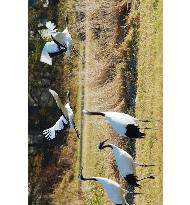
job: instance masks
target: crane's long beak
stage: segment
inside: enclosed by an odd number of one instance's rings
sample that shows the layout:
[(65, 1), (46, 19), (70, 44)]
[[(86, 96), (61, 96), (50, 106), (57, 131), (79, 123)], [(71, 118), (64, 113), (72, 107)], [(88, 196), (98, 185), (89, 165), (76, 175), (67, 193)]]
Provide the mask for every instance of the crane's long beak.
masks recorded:
[(102, 142), (100, 143), (103, 144), (110, 139), (107, 139)]

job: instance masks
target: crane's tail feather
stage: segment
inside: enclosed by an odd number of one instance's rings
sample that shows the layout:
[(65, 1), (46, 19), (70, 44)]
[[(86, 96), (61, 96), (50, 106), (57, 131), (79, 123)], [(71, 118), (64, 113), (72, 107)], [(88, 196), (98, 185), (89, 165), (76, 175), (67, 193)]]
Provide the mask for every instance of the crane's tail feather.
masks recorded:
[(131, 124), (128, 124), (126, 127), (126, 131), (125, 135), (129, 137), (130, 139), (137, 138), (143, 139), (145, 135), (145, 133), (141, 132), (139, 127), (135, 125)]
[(141, 179), (136, 180), (138, 181), (142, 181), (148, 179), (155, 179), (155, 176), (151, 176), (153, 175), (149, 176), (148, 176)]
[(136, 187), (140, 187), (140, 185), (136, 182), (138, 182), (137, 177), (133, 174), (128, 174), (130, 175), (126, 175), (124, 178), (127, 183), (131, 185)]

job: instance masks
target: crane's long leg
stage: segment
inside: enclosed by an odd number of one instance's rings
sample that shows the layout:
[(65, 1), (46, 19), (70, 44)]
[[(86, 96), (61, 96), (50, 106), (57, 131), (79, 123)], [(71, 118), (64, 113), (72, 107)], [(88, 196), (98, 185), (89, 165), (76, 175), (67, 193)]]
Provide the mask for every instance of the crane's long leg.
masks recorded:
[(142, 181), (146, 179), (155, 179), (155, 177), (153, 176), (148, 176), (141, 179), (138, 179), (138, 181)]
[(160, 130), (157, 128), (145, 127), (140, 127), (140, 129), (151, 130)]
[(146, 167), (152, 167), (156, 165), (153, 164), (147, 164), (149, 165), (145, 164), (140, 164), (135, 162), (136, 167), (137, 166)]
[(153, 119), (151, 120), (143, 119), (138, 119), (139, 122), (158, 122), (162, 120)]

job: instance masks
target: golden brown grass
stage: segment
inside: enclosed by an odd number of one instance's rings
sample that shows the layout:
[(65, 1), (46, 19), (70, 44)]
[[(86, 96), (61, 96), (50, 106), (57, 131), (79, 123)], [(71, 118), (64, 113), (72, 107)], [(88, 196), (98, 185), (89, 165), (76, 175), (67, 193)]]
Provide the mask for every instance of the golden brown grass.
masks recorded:
[[(142, 119), (150, 118), (159, 120), (161, 121), (151, 125), (159, 127), (160, 131), (151, 131), (147, 132), (146, 140), (136, 142), (136, 160), (141, 163), (154, 163), (158, 166), (152, 168), (138, 169), (136, 174), (141, 177), (150, 174), (157, 175), (154, 181), (146, 181), (142, 182), (143, 191), (147, 194), (136, 197), (135, 202), (137, 204), (147, 203), (152, 204), (162, 204), (162, 133), (161, 131), (162, 123), (162, 56), (161, 21), (162, 7), (161, 3), (153, 2), (148, 0), (143, 2), (133, 1), (129, 14), (125, 20), (121, 21), (124, 12), (126, 11), (126, 1), (117, 1), (98, 1), (86, 1), (86, 39), (85, 90), (85, 109), (100, 111), (106, 111), (111, 110), (128, 112), (133, 114)], [(83, 161), (84, 167), (84, 174), (88, 176), (100, 176), (113, 179), (123, 184), (123, 180), (119, 178), (114, 169), (113, 160), (111, 153), (107, 151), (99, 152), (96, 147), (97, 143), (104, 139), (109, 138), (112, 143), (126, 147), (126, 143), (121, 142), (108, 124), (100, 117), (85, 116), (84, 127)], [(83, 186), (83, 190), (86, 199), (84, 203), (90, 205), (103, 204), (111, 204), (108, 200), (100, 186), (93, 183), (86, 182)], [(137, 90), (136, 107), (132, 107), (128, 93), (127, 95), (130, 84), (125, 79), (129, 79), (130, 83), (137, 82)], [(130, 63), (136, 63), (138, 80), (129, 67)], [(126, 29), (129, 32), (121, 38), (117, 37), (122, 31)], [(131, 61), (133, 48), (137, 59)], [(119, 15), (121, 19), (117, 19)]]
[[(86, 31), (85, 54), (85, 101), (84, 108), (88, 110), (101, 111), (115, 110), (119, 111), (122, 105), (122, 101), (120, 89), (122, 84), (121, 73), (116, 67), (116, 59), (117, 57), (115, 53), (114, 37), (117, 29), (117, 18), (116, 14), (117, 8), (116, 9), (117, 3), (112, 1), (86, 1), (86, 23), (85, 27)], [(112, 154), (104, 151), (100, 152), (96, 147), (97, 144), (104, 139), (109, 138), (117, 144), (116, 136), (111, 127), (107, 125), (104, 119), (100, 117), (85, 116), (84, 125), (83, 162), (84, 170), (84, 174), (88, 176), (100, 176), (109, 178), (116, 180), (115, 174), (112, 163), (113, 159)], [(82, 188), (85, 198), (85, 204), (92, 205), (96, 205), (111, 204), (100, 185), (87, 182), (82, 184)]]
[[(74, 38), (75, 44), (81, 52), (85, 49), (85, 84), (84, 108), (89, 110), (100, 111), (118, 111), (131, 112), (141, 119), (149, 118), (162, 120), (162, 69), (161, 65), (162, 59), (161, 19), (162, 7), (161, 2), (146, 0), (142, 2), (133, 1), (131, 10), (126, 20), (121, 21), (123, 15), (127, 5), (125, 1), (118, 1), (94, 0), (90, 1), (89, 0), (76, 2), (70, 1), (60, 1), (65, 4), (60, 7), (60, 26), (62, 17), (65, 12), (72, 16), (71, 23), (71, 31)], [(72, 164), (71, 169), (66, 172), (60, 174), (60, 181), (57, 183), (51, 196), (52, 204), (58, 205), (65, 204), (80, 205), (84, 204), (91, 205), (111, 205), (100, 185), (94, 183), (82, 182), (82, 189), (83, 195), (78, 195), (78, 179), (77, 179), (79, 164), (79, 142), (76, 142), (74, 134), (68, 135), (68, 146), (63, 148), (60, 157), (60, 166), (62, 159), (69, 158)], [(113, 164), (113, 157), (110, 151), (100, 151), (95, 147), (100, 141), (109, 138), (112, 143), (126, 147), (126, 143), (120, 140), (117, 135), (107, 123), (100, 117), (85, 116), (84, 120), (83, 163), (85, 176), (100, 176), (112, 179), (124, 185), (123, 180), (118, 175)], [(160, 131), (148, 131), (145, 140), (137, 141), (136, 146), (136, 161), (143, 163), (153, 163), (158, 166), (151, 168), (137, 169), (137, 175), (141, 177), (150, 174), (157, 175), (154, 181), (145, 181), (141, 183), (143, 190), (146, 194), (135, 198), (135, 204), (146, 204), (157, 205), (162, 204), (162, 121), (152, 124), (152, 126), (159, 127)], [(76, 117), (77, 125), (80, 126), (81, 92), (81, 87), (78, 87), (79, 78), (78, 71), (78, 63), (75, 57), (71, 62), (65, 61), (62, 75), (64, 80), (61, 85), (63, 90), (71, 89), (76, 112)], [(128, 86), (125, 77), (132, 80), (130, 82), (135, 81), (134, 76), (130, 73), (129, 64), (131, 61), (131, 47), (136, 42), (139, 50), (136, 55), (137, 59), (138, 78), (137, 82), (137, 98), (135, 107), (130, 106), (130, 102), (126, 95)], [(86, 35), (85, 47), (81, 46), (82, 43), (77, 42), (76, 30), (75, 25), (81, 27), (80, 23), (74, 18), (73, 9), (81, 10), (86, 14), (86, 19), (84, 27)], [(121, 38), (117, 35), (124, 32)], [(79, 99), (75, 100), (76, 95)], [(128, 31), (127, 35), (124, 30)]]
[(158, 131), (151, 131), (147, 133), (146, 140), (140, 141), (137, 142), (137, 154), (136, 158), (138, 162), (145, 163), (153, 163), (157, 166), (150, 169), (138, 169), (137, 174), (141, 176), (149, 174), (153, 174), (157, 177), (154, 181), (150, 182), (145, 181), (141, 183), (143, 188), (143, 192), (148, 193), (142, 197), (136, 197), (136, 203), (139, 203), (155, 205), (156, 204), (161, 205), (163, 204), (162, 197), (162, 144), (163, 141), (162, 137), (162, 88), (163, 90), (162, 82), (163, 78), (162, 71), (162, 1), (154, 1), (146, 0), (141, 3), (139, 9), (141, 9), (141, 15), (139, 33), (139, 41), (138, 64), (138, 92), (137, 96), (138, 98), (136, 106), (136, 113), (139, 118), (153, 119), (160, 120), (160, 121), (151, 124), (158, 129)]

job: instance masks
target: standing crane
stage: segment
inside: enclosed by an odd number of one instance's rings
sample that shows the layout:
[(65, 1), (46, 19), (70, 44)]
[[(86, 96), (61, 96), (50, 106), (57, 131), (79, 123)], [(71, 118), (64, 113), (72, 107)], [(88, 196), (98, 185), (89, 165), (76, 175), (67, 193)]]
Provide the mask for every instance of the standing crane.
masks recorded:
[(110, 179), (101, 177), (90, 177), (88, 178), (83, 176), (82, 172), (83, 168), (81, 168), (79, 175), (79, 177), (78, 177), (80, 181), (93, 181), (98, 183), (103, 186), (105, 192), (107, 193), (108, 197), (111, 201), (113, 203), (116, 205), (128, 205), (128, 204), (125, 199), (125, 195), (129, 193), (132, 194), (143, 194), (141, 193), (137, 193), (129, 192), (126, 190), (121, 188), (121, 186), (116, 182)]
[(122, 149), (113, 144), (105, 144), (106, 141), (108, 141), (108, 139), (104, 141), (99, 143), (98, 148), (98, 149), (102, 150), (106, 148), (110, 148), (114, 156), (120, 175), (124, 178), (127, 183), (131, 185), (136, 187), (140, 187), (141, 186), (137, 183), (140, 181), (147, 179), (154, 179), (154, 176), (149, 176), (141, 179), (137, 179), (136, 174), (136, 165), (142, 166), (144, 167), (153, 166), (155, 165), (142, 165), (138, 164), (133, 160), (132, 156)]
[[(106, 121), (110, 124), (119, 136), (126, 138), (143, 138), (145, 134), (141, 132), (137, 122), (141, 120), (139, 120), (127, 114), (118, 112), (92, 112), (84, 110), (83, 109), (83, 113), (87, 115), (97, 115), (105, 117)], [(142, 120), (140, 121), (147, 122), (151, 122), (147, 120)], [(152, 129), (146, 127), (142, 129)]]

